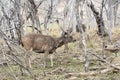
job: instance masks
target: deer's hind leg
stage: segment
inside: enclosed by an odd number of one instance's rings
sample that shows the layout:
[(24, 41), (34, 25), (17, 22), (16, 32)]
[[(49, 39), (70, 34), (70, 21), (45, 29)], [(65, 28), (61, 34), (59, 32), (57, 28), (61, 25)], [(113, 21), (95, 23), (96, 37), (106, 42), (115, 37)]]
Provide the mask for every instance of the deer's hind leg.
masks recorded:
[(46, 64), (47, 59), (49, 52), (47, 51), (45, 51), (44, 56), (44, 62), (43, 65), (45, 69), (47, 65)]
[(32, 68), (31, 63), (31, 53), (33, 49), (31, 47), (28, 52), (27, 52), (25, 56), (26, 58), (26, 67)]

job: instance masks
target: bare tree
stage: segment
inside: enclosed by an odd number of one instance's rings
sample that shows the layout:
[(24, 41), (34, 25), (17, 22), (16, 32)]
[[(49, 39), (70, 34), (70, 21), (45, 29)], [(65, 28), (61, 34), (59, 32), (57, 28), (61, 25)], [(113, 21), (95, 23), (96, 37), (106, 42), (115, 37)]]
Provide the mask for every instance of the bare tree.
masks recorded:
[[(87, 72), (89, 69), (88, 70), (89, 66), (89, 56), (87, 52), (87, 46), (85, 38), (83, 29), (82, 24), (83, 16), (83, 12), (82, 8), (80, 12), (79, 6), (84, 6), (82, 5), (86, 2), (82, 1), (76, 0), (76, 18), (79, 30), (82, 37), (83, 51), (84, 49), (85, 59), (85, 71)], [(80, 15), (79, 16), (79, 14), (80, 14)]]
[[(118, 0), (68, 0), (0, 0), (0, 36), (4, 41), (6, 43), (1, 43), (4, 45), (0, 45), (0, 46), (4, 47), (1, 49), (0, 47), (0, 51), (1, 53), (3, 49), (4, 50), (6, 54), (3, 56), (8, 57), (9, 57), (11, 61), (9, 62), (16, 62), (16, 64), (21, 68), (21, 72), (23, 70), (28, 72), (31, 76), (35, 76), (29, 71), (32, 69), (28, 69), (25, 65), (27, 65), (27, 63), (25, 63), (24, 65), (25, 60), (27, 62), (26, 55), (31, 52), (25, 50), (18, 45), (21, 44), (21, 37), (22, 37), (27, 33), (32, 32), (37, 35), (43, 35), (44, 40), (40, 41), (42, 45), (41, 47), (48, 45), (51, 48), (50, 42), (53, 42), (53, 50), (56, 50), (59, 43), (61, 38), (55, 39), (57, 38), (52, 37), (52, 33), (50, 32), (51, 26), (54, 30), (54, 27), (58, 27), (60, 28), (57, 28), (60, 34), (55, 35), (55, 36), (60, 35), (62, 31), (67, 32), (75, 34), (78, 33), (77, 37), (79, 37), (79, 41), (76, 41), (78, 42), (80, 46), (82, 42), (82, 48), (84, 55), (84, 61), (83, 59), (85, 70), (85, 74), (82, 75), (91, 75), (108, 72), (109, 70), (113, 70), (113, 68), (107, 69), (106, 70), (108, 71), (104, 72), (104, 70), (100, 72), (95, 71), (94, 73), (89, 73), (89, 56), (90, 58), (92, 57), (88, 54), (91, 53), (95, 53), (94, 50), (90, 52), (88, 47), (87, 40), (88, 40), (87, 35), (91, 35), (89, 32), (91, 28), (96, 27), (97, 24), (97, 32), (100, 37), (101, 41), (100, 45), (102, 46), (101, 53), (105, 53), (105, 50), (104, 52), (106, 38), (108, 39), (106, 36), (110, 36), (109, 37), (109, 41), (112, 42), (112, 30), (116, 23), (117, 24), (119, 18), (120, 18), (119, 13), (120, 15), (120, 9), (119, 5), (120, 1)], [(64, 44), (66, 49), (68, 49), (67, 53), (70, 51), (67, 42), (61, 41), (63, 42), (61, 46)], [(33, 41), (28, 43), (30, 43), (30, 44), (35, 41), (40, 42), (36, 40), (34, 35), (33, 34), (33, 38), (28, 38)], [(10, 74), (13, 78), (17, 80), (16, 74), (13, 71), (13, 74)], [(93, 56), (95, 56), (107, 63), (111, 66), (111, 65), (111, 64), (106, 61), (102, 58), (95, 55)], [(46, 37), (44, 36), (48, 36), (54, 38), (49, 41), (49, 37), (47, 42)], [(19, 51), (16, 51), (20, 49), (21, 50), (19, 55), (18, 56)], [(46, 40), (47, 44), (45, 45), (44, 42)], [(110, 47), (108, 45), (106, 49)], [(61, 39), (66, 41), (64, 38)], [(25, 43), (29, 41), (25, 41)], [(36, 43), (38, 46), (40, 45)], [(112, 47), (116, 47), (116, 44), (115, 46)], [(47, 50), (43, 51), (46, 52)], [(50, 54), (52, 51), (51, 49)], [(114, 67), (117, 67), (115, 66), (112, 65)], [(71, 55), (70, 54), (66, 54), (69, 55)], [(83, 72), (79, 73), (82, 74), (82, 73)], [(43, 34), (48, 34), (46, 35)], [(18, 48), (17, 50), (15, 49)], [(37, 76), (39, 75), (34, 75)], [(57, 22), (57, 26), (56, 25)]]
[[(27, 2), (29, 3), (26, 3), (29, 9), (29, 15), (27, 16), (27, 20), (30, 18), (32, 22), (32, 30), (34, 31), (35, 26), (40, 30), (41, 29), (40, 26), (40, 22), (38, 16), (37, 18), (38, 14), (37, 16), (38, 9), (37, 11), (38, 6), (36, 5), (34, 0), (28, 0)], [(39, 5), (40, 7), (40, 4)], [(41, 33), (41, 32), (40, 31), (40, 33)]]
[(102, 17), (102, 15), (104, 4), (104, 0), (103, 1), (103, 5), (101, 9), (101, 13), (100, 13), (96, 10), (92, 1), (91, 1), (90, 5), (89, 3), (88, 5), (91, 9), (96, 20), (96, 21), (98, 28), (98, 35), (105, 36), (109, 35), (108, 34), (108, 33), (105, 27), (104, 21)]

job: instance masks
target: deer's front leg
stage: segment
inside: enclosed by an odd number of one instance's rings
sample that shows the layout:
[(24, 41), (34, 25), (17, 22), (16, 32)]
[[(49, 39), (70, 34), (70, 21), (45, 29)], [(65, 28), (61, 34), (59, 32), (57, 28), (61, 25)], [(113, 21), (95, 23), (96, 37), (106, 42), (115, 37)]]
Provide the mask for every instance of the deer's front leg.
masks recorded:
[(54, 54), (50, 54), (50, 56), (51, 66), (52, 68), (54, 64), (53, 61)]
[(66, 46), (64, 48), (64, 52), (67, 53), (68, 53), (69, 48), (68, 45), (68, 44), (63, 45)]

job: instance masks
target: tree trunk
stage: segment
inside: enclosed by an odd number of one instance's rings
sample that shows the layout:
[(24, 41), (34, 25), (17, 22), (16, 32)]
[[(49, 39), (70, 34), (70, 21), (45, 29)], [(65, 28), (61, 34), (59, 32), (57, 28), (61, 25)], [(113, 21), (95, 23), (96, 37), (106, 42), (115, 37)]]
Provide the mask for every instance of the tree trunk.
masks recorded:
[(91, 4), (88, 4), (88, 8), (89, 6), (90, 8), (91, 9), (96, 20), (97, 25), (98, 29), (98, 33), (97, 31), (98, 35), (99, 35), (104, 37), (109, 35), (108, 34), (108, 33), (105, 27), (104, 21), (101, 15), (95, 8), (93, 3), (91, 1)]

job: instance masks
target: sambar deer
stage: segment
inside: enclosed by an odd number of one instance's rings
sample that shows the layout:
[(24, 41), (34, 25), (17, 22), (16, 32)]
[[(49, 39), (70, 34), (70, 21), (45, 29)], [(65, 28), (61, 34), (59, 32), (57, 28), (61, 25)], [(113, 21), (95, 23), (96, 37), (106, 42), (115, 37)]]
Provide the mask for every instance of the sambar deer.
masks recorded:
[[(53, 54), (51, 53), (55, 52), (55, 50), (59, 47), (60, 47), (65, 44), (70, 42), (74, 42), (76, 40), (72, 37), (73, 36), (66, 32), (63, 32), (61, 36), (57, 38), (52, 37), (52, 36), (40, 34), (32, 33), (28, 34), (23, 37), (22, 38), (22, 43), (23, 47), (27, 50), (32, 50), (38, 53), (44, 53), (44, 69), (46, 66), (46, 61), (48, 53), (49, 54)], [(53, 66), (53, 60), (52, 55), (50, 60), (51, 62), (51, 66)]]
[[(86, 25), (85, 24), (81, 24), (81, 26), (83, 30), (83, 32), (86, 32)], [(68, 44), (65, 44), (65, 46), (64, 51), (67, 52), (68, 52), (69, 49)], [(76, 32), (80, 32), (78, 25), (76, 25), (75, 30), (76, 28)], [(72, 32), (72, 28), (68, 29), (69, 32), (71, 33)]]

